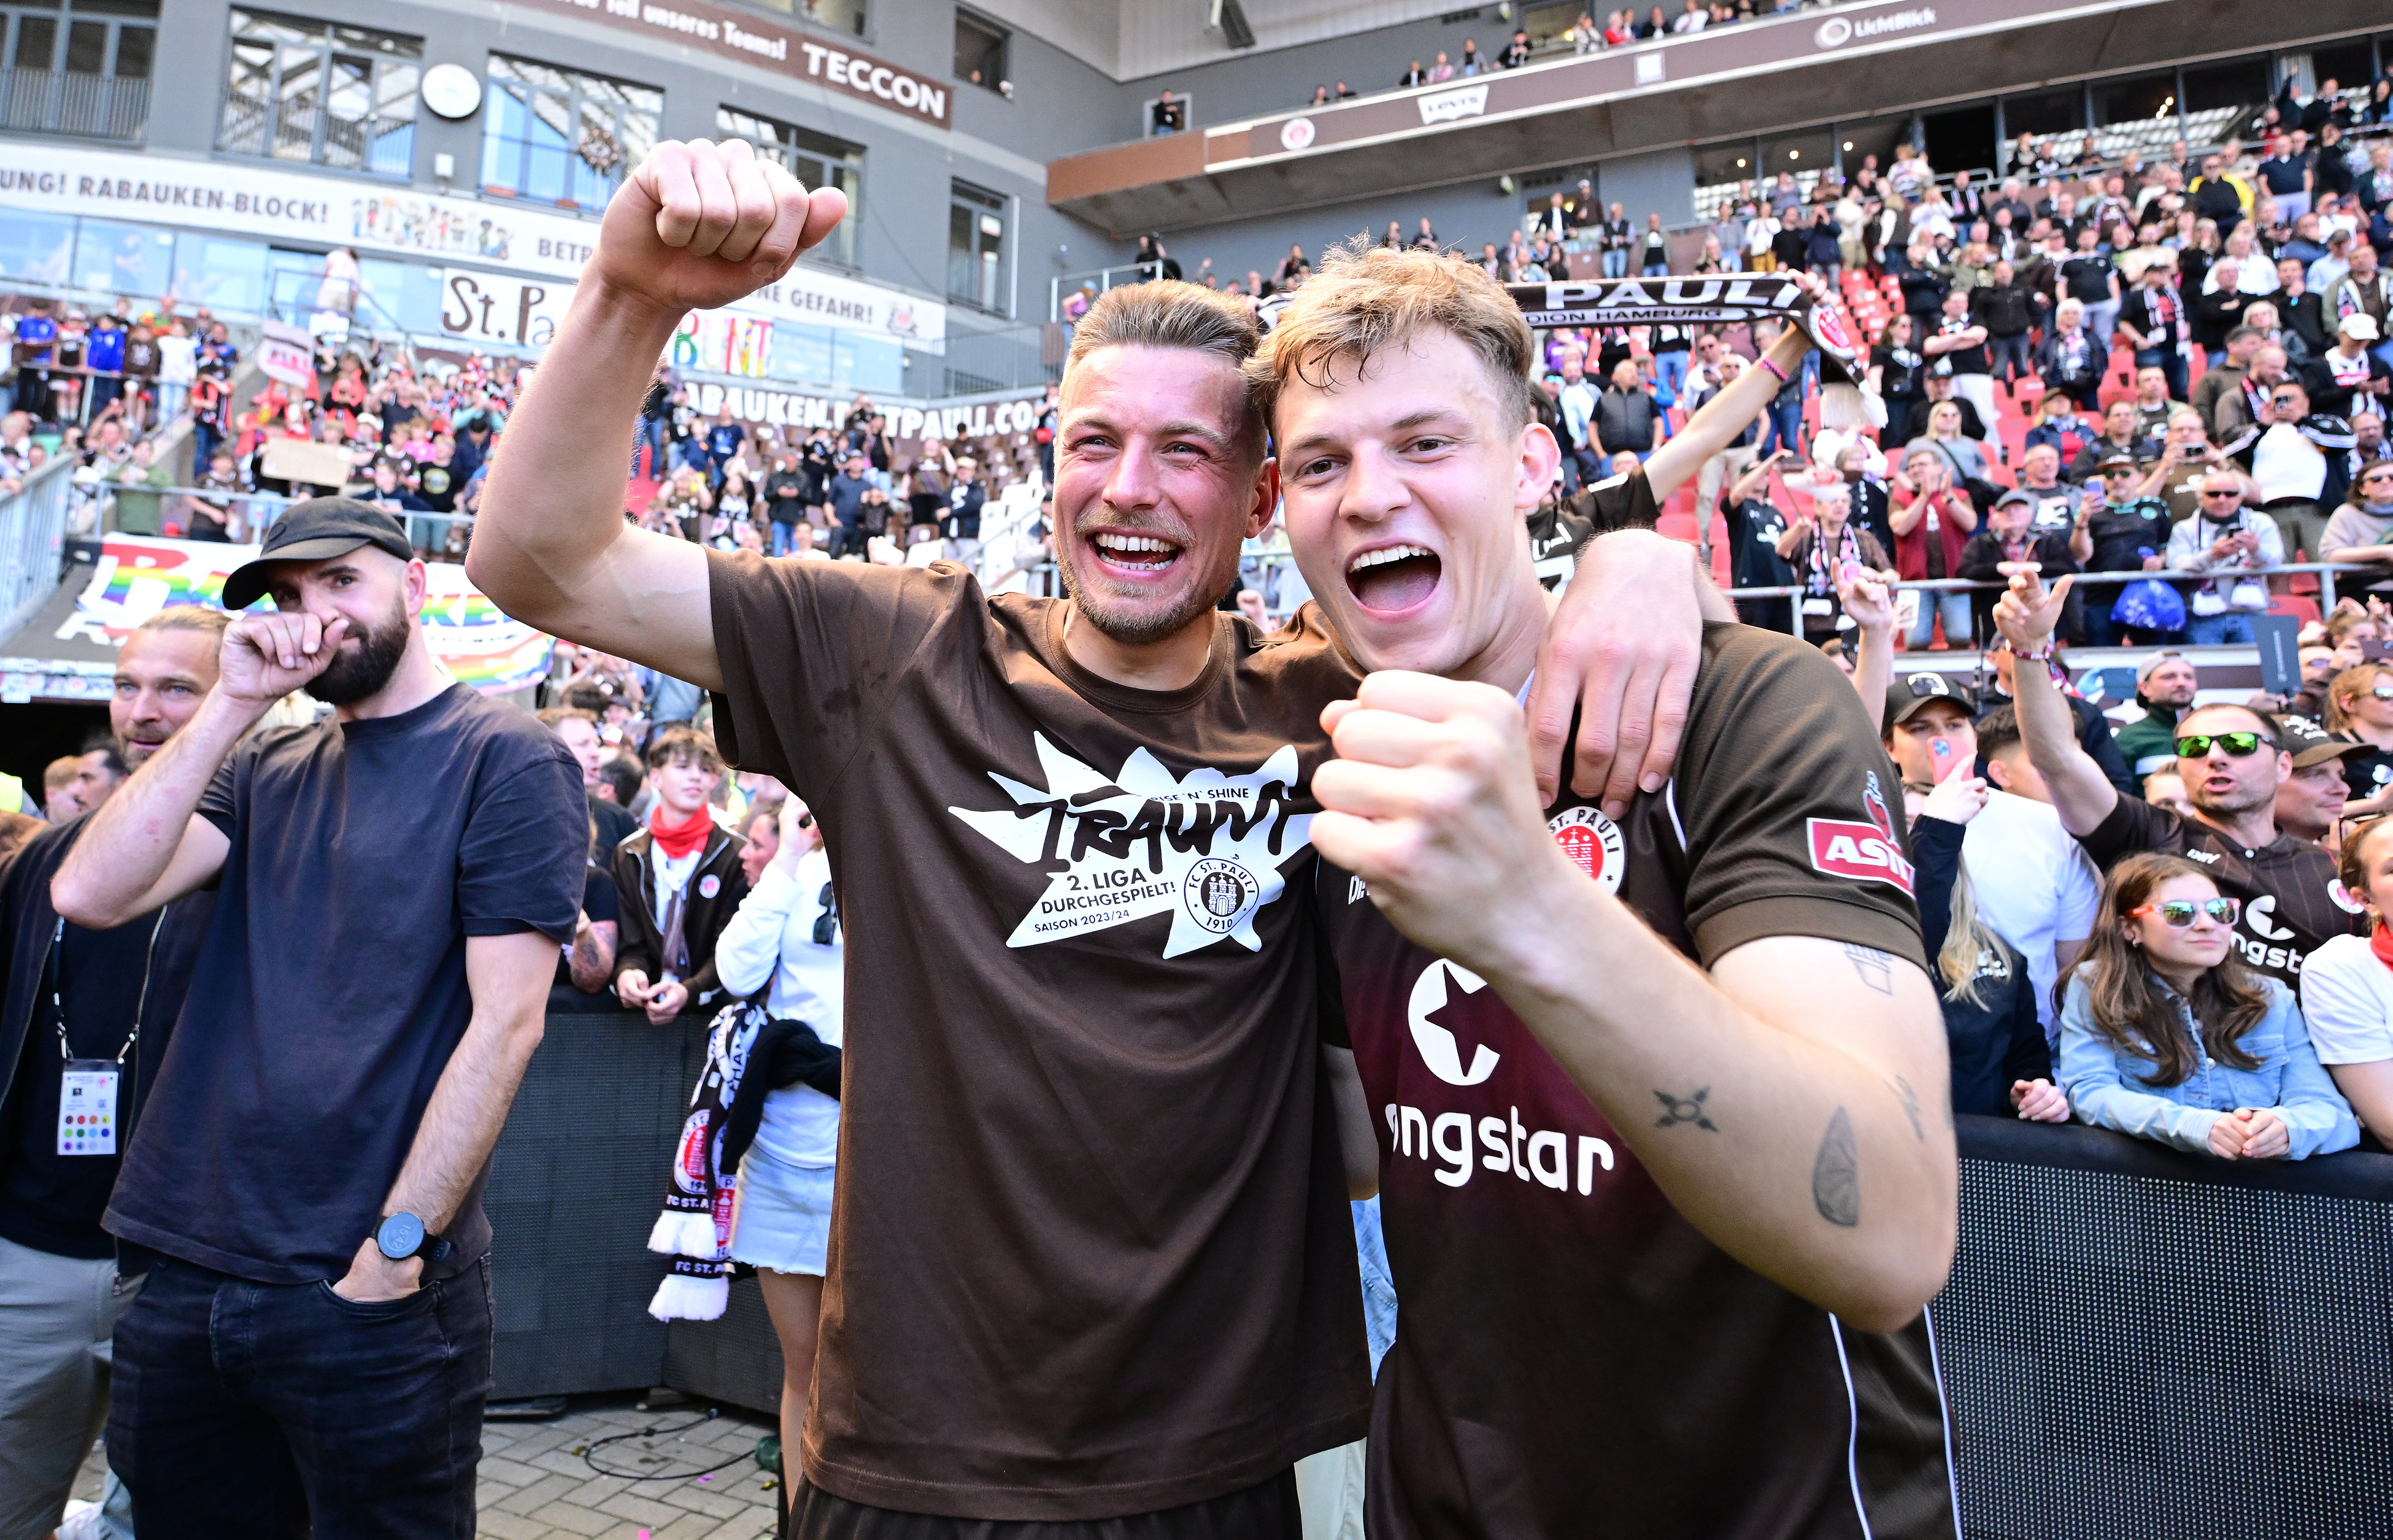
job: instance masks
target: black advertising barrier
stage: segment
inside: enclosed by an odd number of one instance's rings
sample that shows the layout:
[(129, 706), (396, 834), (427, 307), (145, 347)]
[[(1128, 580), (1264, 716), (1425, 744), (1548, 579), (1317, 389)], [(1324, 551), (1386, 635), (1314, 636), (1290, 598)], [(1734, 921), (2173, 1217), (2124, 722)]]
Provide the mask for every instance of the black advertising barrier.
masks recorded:
[(2230, 1162), (2184, 1155), (2093, 1129), (1961, 1117), (1961, 1237), (1952, 1282), (1932, 1310), (1952, 1415), (1965, 1531), (1971, 1540), (2178, 1540), (2228, 1535), (2308, 1540), (2358, 1540), (2393, 1533), (2393, 1155), (2349, 1153), (2301, 1162)]
[(646, 1312), (666, 1262), (645, 1245), (659, 1214), (692, 1087), (703, 1063), (707, 1018), (691, 1015), (663, 1027), (566, 987), (552, 992), (545, 1031), (494, 1153), (485, 1202), (495, 1235), (492, 1264), (496, 1315), (493, 1400), (669, 1386), (762, 1412), (778, 1409), (781, 1374), (778, 1351), (753, 1276), (735, 1279), (727, 1315), (717, 1323), (660, 1323)]
[[(1952, 1282), (1932, 1309), (1936, 1340), (1953, 1416), (1960, 1502), (1969, 1540), (2374, 1540), (2393, 1533), (2393, 1155), (2350, 1153), (2302, 1162), (2220, 1162), (2088, 1129), (1960, 1117), (1961, 1234)], [(645, 1250), (703, 1047), (704, 1021), (692, 1016), (662, 1028), (562, 989), (497, 1150), (489, 1189), (498, 1316), (496, 1398), (666, 1387), (767, 1413), (778, 1404), (781, 1362), (753, 1278), (736, 1279), (724, 1320), (663, 1325), (645, 1313), (665, 1259)]]

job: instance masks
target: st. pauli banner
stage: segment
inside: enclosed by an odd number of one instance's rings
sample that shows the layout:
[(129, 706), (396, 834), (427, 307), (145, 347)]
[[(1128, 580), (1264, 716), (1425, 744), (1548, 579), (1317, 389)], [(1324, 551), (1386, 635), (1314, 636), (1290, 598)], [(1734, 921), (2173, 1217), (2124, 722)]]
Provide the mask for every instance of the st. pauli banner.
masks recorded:
[[(222, 609), (221, 592), (229, 572), (258, 555), (259, 546), (113, 534), (104, 538), (99, 561), (77, 601), (71, 631), (88, 639), (120, 646), (125, 635), (163, 607), (184, 604)], [(553, 638), (506, 616), (467, 581), (463, 566), (452, 563), (429, 563), (426, 568), (430, 592), (421, 616), (430, 647), (453, 677), (485, 694), (503, 694), (537, 684), (548, 671)]]
[[(765, 427), (840, 428), (846, 425), (848, 410), (857, 400), (853, 396), (814, 396), (789, 390), (751, 390), (739, 385), (721, 385), (709, 382), (689, 386), (689, 403), (705, 418), (729, 407), (733, 417)], [(974, 402), (971, 406), (930, 407), (883, 406), (881, 413), (889, 420), (889, 436), (894, 438), (978, 438), (993, 433), (1027, 433), (1039, 425), (1039, 412), (1048, 395), (1043, 389), (1004, 400)]]
[[(263, 241), (283, 239), (322, 246), (348, 245), (364, 254), (438, 258), (503, 269), (511, 278), (452, 267), (443, 273), (442, 327), (464, 338), (538, 345), (571, 297), (573, 282), (595, 252), (597, 224), (508, 201), (435, 196), (255, 163), (203, 161), (27, 140), (0, 143), (0, 225), (17, 209), (215, 231)], [(943, 351), (946, 309), (937, 300), (803, 265), (739, 303), (739, 313), (804, 325), (895, 336), (910, 348)], [(29, 243), (14, 254), (14, 277), (59, 284), (70, 282), (72, 242), (61, 236), (46, 255)]]

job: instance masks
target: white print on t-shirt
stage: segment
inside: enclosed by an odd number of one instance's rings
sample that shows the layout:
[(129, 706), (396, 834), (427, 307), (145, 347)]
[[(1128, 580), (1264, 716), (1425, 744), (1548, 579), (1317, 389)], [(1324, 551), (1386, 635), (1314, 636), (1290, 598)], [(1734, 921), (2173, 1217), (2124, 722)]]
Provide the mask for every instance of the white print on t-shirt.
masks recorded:
[(1227, 938), (1253, 952), (1262, 947), (1251, 920), (1258, 909), (1280, 897), (1285, 886), (1278, 866), (1308, 844), (1311, 815), (1293, 812), (1299, 758), (1293, 746), (1282, 746), (1254, 773), (1232, 777), (1206, 765), (1177, 778), (1143, 747), (1110, 779), (1034, 733), (1034, 744), (1047, 785), (1045, 790), (989, 773), (1015, 806), (988, 812), (951, 806), (948, 811), (1017, 859), (1033, 865), (1066, 862), (1007, 941), (1008, 947), (1027, 946), (1170, 911), (1173, 921), (1162, 956), (1170, 959)]
[[(1506, 1172), (1560, 1192), (1572, 1187), (1569, 1136), (1560, 1131), (1529, 1129), (1522, 1123), (1518, 1107), (1509, 1108), (1509, 1118), (1488, 1116), (1477, 1119), (1478, 1141), (1486, 1153), (1479, 1155), (1472, 1143), (1473, 1119), (1470, 1114), (1449, 1111), (1432, 1119), (1422, 1109), (1390, 1103), (1383, 1109), (1395, 1155), (1439, 1159), (1443, 1168), (1432, 1173), (1440, 1183), (1459, 1188), (1470, 1181), (1476, 1166), (1493, 1173)], [(1593, 1194), (1595, 1169), (1613, 1170), (1615, 1155), (1607, 1140), (1582, 1134), (1576, 1140), (1576, 1187), (1580, 1195)]]
[(1476, 1046), (1468, 1070), (1461, 1065), (1458, 1041), (1452, 1031), (1430, 1019), (1449, 1002), (1449, 980), (1470, 995), (1484, 987), (1484, 980), (1467, 970), (1442, 959), (1432, 960), (1416, 981), (1408, 998), (1407, 1019), (1411, 1038), (1426, 1066), (1440, 1079), (1454, 1086), (1471, 1086), (1485, 1081), (1493, 1073), (1501, 1057), (1483, 1043)]
[(1868, 773), (1863, 801), (1868, 823), (1812, 817), (1806, 820), (1812, 865), (1822, 873), (1860, 881), (1887, 882), (1908, 895), (1914, 892), (1914, 868), (1903, 855), (1875, 772)]

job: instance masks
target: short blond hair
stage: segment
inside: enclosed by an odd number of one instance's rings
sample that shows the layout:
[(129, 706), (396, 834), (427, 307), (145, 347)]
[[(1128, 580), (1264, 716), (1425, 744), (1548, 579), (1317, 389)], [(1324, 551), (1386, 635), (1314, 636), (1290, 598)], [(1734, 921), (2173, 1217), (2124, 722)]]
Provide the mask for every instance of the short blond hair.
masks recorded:
[(1279, 395), (1291, 378), (1324, 389), (1331, 365), (1351, 359), (1359, 368), (1381, 351), (1401, 346), (1426, 327), (1446, 330), (1479, 356), (1495, 384), (1508, 425), (1516, 430), (1533, 420), (1535, 340), (1531, 330), (1509, 294), (1479, 268), (1457, 255), (1366, 245), (1361, 239), (1327, 254), (1320, 269), (1298, 291), (1246, 369), (1255, 406), (1269, 424)]

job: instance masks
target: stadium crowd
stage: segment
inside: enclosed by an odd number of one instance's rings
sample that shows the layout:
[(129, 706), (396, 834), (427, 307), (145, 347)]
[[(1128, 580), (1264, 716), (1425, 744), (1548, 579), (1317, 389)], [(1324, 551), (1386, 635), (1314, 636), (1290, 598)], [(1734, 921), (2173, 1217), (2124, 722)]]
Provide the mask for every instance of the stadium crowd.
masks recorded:
[[(163, 610), (125, 642), (106, 742), (51, 766), (0, 882), (8, 1072), (0, 1236), (15, 1322), (0, 1352), (12, 1522), (50, 1524), (110, 1403), (109, 1332), (146, 1389), (110, 1426), (139, 1484), (290, 1523), (396, 1504), (432, 1532), (473, 1460), (450, 1412), (477, 1402), (490, 1329), (477, 1181), (555, 986), (612, 1000), (660, 1026), (718, 1009), (717, 1036), (781, 1030), (745, 1092), (752, 1136), (714, 1258), (759, 1269), (785, 1358), (784, 1448), (797, 1449), (817, 1383), (829, 1416), (850, 1416), (874, 1300), (850, 1297), (838, 1359), (815, 1377), (840, 1129), (845, 987), (872, 992), (859, 1023), (931, 1097), (914, 974), (991, 976), (988, 1064), (1038, 1005), (1018, 938), (951, 957), (912, 805), (986, 798), (989, 764), (955, 746), (1009, 710), (1074, 713), (1155, 685), (1081, 675), (978, 598), (1060, 548), (1045, 520), (1028, 550), (985, 551), (980, 519), (1005, 485), (1057, 486), (1058, 392), (1028, 435), (903, 444), (861, 397), (838, 427), (777, 435), (715, 413), (661, 368), (634, 403), (625, 506), (658, 609), (608, 610), (601, 590), (631, 579), (490, 489), (565, 437), (523, 435), (530, 402), (598, 385), (480, 357), (438, 370), (396, 350), (325, 351), (312, 390), (268, 386), (235, 418), (146, 375), (86, 407), (46, 377), (20, 320), (16, 411), (0, 427), (9, 474), (76, 451), (125, 498), (150, 430), (190, 413), (197, 495), (161, 499), (159, 532), (267, 542), (215, 610)], [(1742, 190), (1688, 263), (1659, 227), (1563, 197), (1508, 248), (1445, 262), (1428, 226), (1227, 285), (1134, 285), (1072, 314), (1079, 369), (1144, 306), (1202, 305), (1239, 363), (1275, 432), (1337, 395), (1304, 375), (1308, 337), (1340, 359), (1342, 285), (1409, 282), (1452, 296), (1419, 323), (1462, 370), (1527, 349), (1482, 394), (1518, 403), (1545, 493), (1531, 526), (1656, 526), (1715, 552), (1746, 627), (1706, 633), (1704, 670), (1764, 692), (1733, 771), (1779, 791), (1805, 764), (1786, 738), (1870, 779), (1845, 854), (1811, 847), (1814, 886), (1868, 886), (1877, 907), (1822, 941), (1873, 1009), (1914, 947), (1937, 1000), (1953, 1113), (2086, 1124), (2221, 1159), (2305, 1159), (2393, 1130), (2393, 569), (2320, 614), (2305, 564), (2393, 565), (2393, 161), (2376, 82), (2357, 109), (2287, 98), (2260, 145), (2110, 166), (2028, 140), (2001, 183), (1939, 178), (1910, 148), (1844, 183)], [(1800, 270), (1869, 342), (1865, 383), (1883, 426), (1827, 425), (1807, 337), (1774, 326), (1524, 330), (1486, 281), (1536, 281), (1591, 255), (1596, 277)], [(860, 787), (843, 756), (872, 742), (827, 672), (791, 668), (799, 630), (777, 604), (825, 573), (757, 556), (879, 563), (922, 610), (827, 620), (804, 645), (865, 653), (895, 636), (965, 682), (879, 699), (922, 758)], [(468, 557), (503, 605), (654, 659), (560, 641), (534, 717), (444, 680), (422, 636), (423, 560)], [(1588, 1194), (1596, 1155), (1555, 1133), (1445, 1121), (1379, 1097), (1390, 1127), (1366, 1165), (1441, 1158)], [(2244, 641), (2265, 612), (2302, 618), (2302, 689), (2269, 698), (2203, 685), (2204, 646)], [(287, 1186), (309, 1151), (282, 1143), (295, 1075), (363, 1129), (340, 1171)], [(1548, 787), (1561, 826), (1658, 833), (1681, 816), (1656, 774), (1631, 809)], [(2145, 646), (2133, 706), (2107, 712), (2072, 688), (2070, 646)], [(1838, 1105), (1808, 1194), (1828, 1226), (1854, 1229), (1853, 1130)], [(888, 1183), (843, 1244), (901, 1250), (939, 1192)], [(987, 1105), (1034, 1094), (1045, 1072), (933, 1104), (908, 1130), (936, 1156)], [(1691, 894), (1630, 891), (1619, 956), (1700, 923)], [(1077, 783), (1042, 736), (1045, 790), (995, 777), (1060, 830), (1113, 771)], [(231, 1311), (255, 1341), (311, 1343), (228, 1390), (213, 1347)], [(1325, 471), (1282, 463), (1281, 542), (1321, 537)], [(467, 1352), (400, 1362), (374, 1322), (421, 1309)], [(1413, 924), (1433, 905), (1355, 842), (1353, 885)], [(1264, 902), (1224, 874), (1190, 915), (1210, 945)], [(1163, 845), (1164, 822), (1077, 813), (1079, 844)], [(942, 1217), (984, 1241), (1019, 1195), (996, 1179)], [(1340, 918), (1340, 956), (1381, 963), (1421, 937)], [(1693, 1080), (1659, 1098), (1661, 1132), (1731, 1116)], [(1360, 582), (1279, 635), (1376, 624)], [(1436, 586), (1435, 553), (1387, 546), (1381, 593)], [(272, 1396), (234, 1460), (192, 1432)], [(1148, 555), (1104, 530), (1081, 546), (1096, 584)], [(1917, 1310), (1856, 1297), (1837, 1308), (1891, 1341)], [(1249, 1019), (1221, 987), (1133, 1005)], [(311, 1432), (371, 1412), (386, 1438), (372, 1455)], [(324, 446), (338, 482), (288, 473), (280, 439)], [(367, 1407), (367, 1370), (393, 1372), (424, 1405)], [(895, 962), (843, 972), (852, 915)], [(882, 1272), (896, 1299), (954, 1284), (935, 1265)], [(312, 990), (347, 1002), (355, 1041), (325, 1042)], [(237, 359), (204, 324), (196, 380), (229, 380)], [(1734, 800), (1719, 764), (1688, 764), (1684, 797)], [(1916, 1096), (1869, 1129), (1929, 1142)], [(1221, 671), (1210, 617), (1178, 696)], [(417, 942), (359, 991), (345, 957), (392, 958), (394, 933)], [(1262, 629), (1223, 620), (1223, 656), (1266, 653)], [(1400, 1338), (1399, 1374), (1458, 1372)], [(300, 500), (246, 526), (236, 510), (258, 490)], [(566, 568), (583, 573), (590, 628), (563, 602)], [(77, 1123), (72, 1101), (105, 1085), (106, 1122)], [(823, 826), (857, 842), (836, 887)], [(1741, 14), (1687, 0), (1685, 31)], [(117, 1241), (163, 1254), (141, 1282)], [(1347, 981), (1360, 1050), (1368, 988)], [(1041, 1301), (978, 1300), (1036, 1323)], [(296, 691), (328, 710), (270, 717)], [(1359, 730), (1340, 753), (1380, 770)]]

